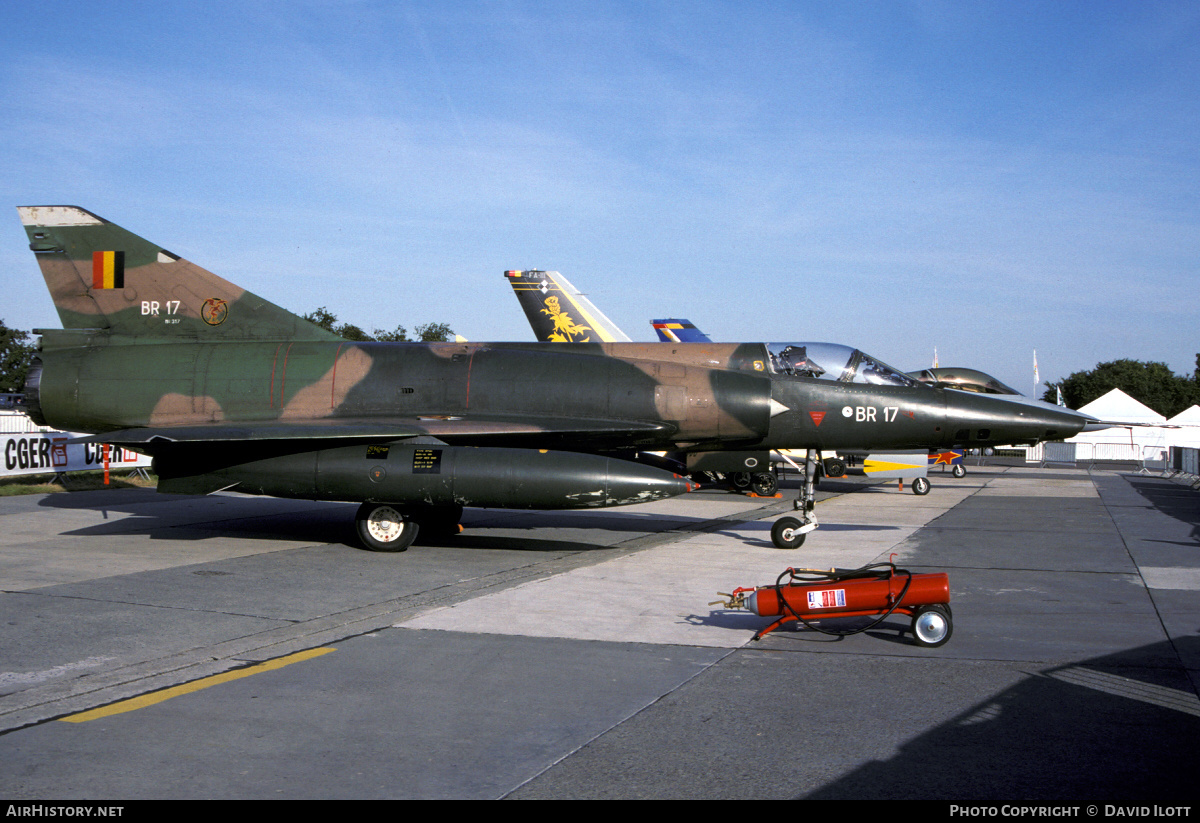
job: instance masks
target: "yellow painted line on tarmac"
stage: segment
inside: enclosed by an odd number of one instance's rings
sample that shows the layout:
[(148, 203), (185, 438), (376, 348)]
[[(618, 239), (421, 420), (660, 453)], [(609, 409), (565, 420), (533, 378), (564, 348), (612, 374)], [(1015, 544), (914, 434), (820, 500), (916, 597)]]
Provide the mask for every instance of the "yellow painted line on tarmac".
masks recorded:
[(335, 650), (332, 646), (304, 651), (248, 667), (227, 672), (116, 703), (103, 707), (60, 718), (61, 721), (77, 723), (89, 721), (136, 710), (157, 704), (178, 696), (198, 691), (213, 686), (251, 676), (256, 674), (281, 668), (291, 664), (315, 658)]

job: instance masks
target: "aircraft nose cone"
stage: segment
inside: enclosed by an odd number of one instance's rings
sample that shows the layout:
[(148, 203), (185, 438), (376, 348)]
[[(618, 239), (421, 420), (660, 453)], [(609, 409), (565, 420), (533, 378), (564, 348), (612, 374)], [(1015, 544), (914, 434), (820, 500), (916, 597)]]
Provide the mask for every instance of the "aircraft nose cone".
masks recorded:
[(1082, 431), (1086, 424), (1095, 420), (1088, 415), (1030, 398), (974, 394), (947, 390), (947, 420), (953, 445), (985, 445), (1034, 444), (1041, 441), (1066, 439)]
[(1044, 408), (1031, 412), (1032, 423), (1036, 426), (1045, 428), (1045, 436), (1039, 439), (1065, 439), (1080, 433), (1089, 422), (1093, 422), (1095, 418), (1076, 411), (1044, 403)]

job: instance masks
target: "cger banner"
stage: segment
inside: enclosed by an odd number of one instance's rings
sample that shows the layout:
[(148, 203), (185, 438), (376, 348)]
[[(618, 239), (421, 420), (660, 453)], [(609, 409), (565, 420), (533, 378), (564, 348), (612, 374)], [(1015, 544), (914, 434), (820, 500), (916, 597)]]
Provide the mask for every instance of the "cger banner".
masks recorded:
[[(81, 436), (65, 432), (47, 431), (46, 432), (0, 433), (0, 476), (52, 473), (86, 470), (102, 470), (104, 466), (104, 445), (88, 443), (68, 444), (68, 440)], [(151, 457), (119, 447), (108, 446), (108, 465), (111, 470), (129, 469), (151, 466)]]

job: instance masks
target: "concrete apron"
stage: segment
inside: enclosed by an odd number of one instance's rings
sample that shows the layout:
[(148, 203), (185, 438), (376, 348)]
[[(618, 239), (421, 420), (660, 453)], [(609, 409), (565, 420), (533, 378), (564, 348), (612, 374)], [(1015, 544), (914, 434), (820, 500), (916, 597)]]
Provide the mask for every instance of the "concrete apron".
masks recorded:
[(710, 603), (733, 588), (772, 584), (785, 568), (852, 568), (889, 560), (893, 552), (901, 565), (904, 560), (904, 544), (915, 532), (974, 494), (1027, 495), (1052, 483), (1055, 494), (1097, 495), (1089, 480), (1027, 480), (975, 473), (962, 480), (935, 483), (928, 496), (916, 496), (891, 484), (822, 501), (816, 506), (821, 525), (798, 550), (780, 550), (771, 543), (770, 528), (775, 518), (749, 522), (642, 551), (429, 612), (399, 623), (397, 627), (561, 638), (731, 648), (747, 645), (756, 628), (766, 624), (765, 619), (743, 612), (740, 618)]

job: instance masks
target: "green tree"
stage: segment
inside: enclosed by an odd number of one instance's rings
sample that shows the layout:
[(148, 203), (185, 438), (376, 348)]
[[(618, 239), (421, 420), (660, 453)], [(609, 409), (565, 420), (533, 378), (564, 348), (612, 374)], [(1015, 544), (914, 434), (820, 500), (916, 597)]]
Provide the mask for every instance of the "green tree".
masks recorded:
[(325, 307), (320, 307), (314, 311), (304, 315), (305, 319), (319, 326), (348, 340), (357, 341), (370, 341), (374, 339), (359, 327), (348, 323), (338, 324), (336, 316)]
[(304, 315), (304, 319), (317, 325), (330, 332), (334, 332), (334, 325), (338, 318), (324, 307), (320, 307), (312, 312)]
[(394, 331), (388, 331), (381, 329), (374, 329), (374, 337), (377, 341), (384, 342), (406, 342), (410, 341), (405, 327), (398, 325)]
[[(1061, 389), (1066, 406), (1078, 408), (1117, 388), (1164, 416), (1171, 417), (1200, 401), (1200, 394), (1196, 377), (1176, 376), (1165, 363), (1122, 359), (1098, 364), (1093, 370), (1076, 372), (1059, 382), (1048, 383), (1043, 399), (1049, 402), (1055, 402), (1056, 389)], [(1200, 370), (1200, 355), (1198, 355), (1198, 370)]]
[[(348, 340), (355, 341), (407, 342), (411, 340), (405, 327), (398, 325), (392, 332), (376, 328), (373, 334), (368, 334), (358, 326), (347, 323), (338, 324), (338, 318), (325, 307), (321, 307), (303, 316), (305, 319)], [(452, 338), (453, 332), (447, 323), (427, 323), (415, 327), (414, 332), (420, 342), (445, 342)]]
[(446, 342), (452, 339), (453, 332), (447, 323), (426, 323), (415, 327), (414, 332), (418, 337), (421, 342)]
[(26, 342), (29, 338), (29, 332), (8, 328), (0, 318), (0, 392), (21, 392), (34, 350), (33, 344)]
[(375, 338), (368, 334), (358, 326), (347, 323), (341, 325), (336, 328), (335, 332), (345, 339), (358, 342), (364, 342), (373, 341)]
[(377, 328), (374, 332), (374, 339), (383, 342), (405, 342), (415, 340), (422, 342), (445, 342), (452, 339), (453, 332), (447, 323), (427, 323), (416, 326), (413, 331), (415, 338), (409, 338), (407, 328), (398, 325), (394, 331), (388, 331)]

